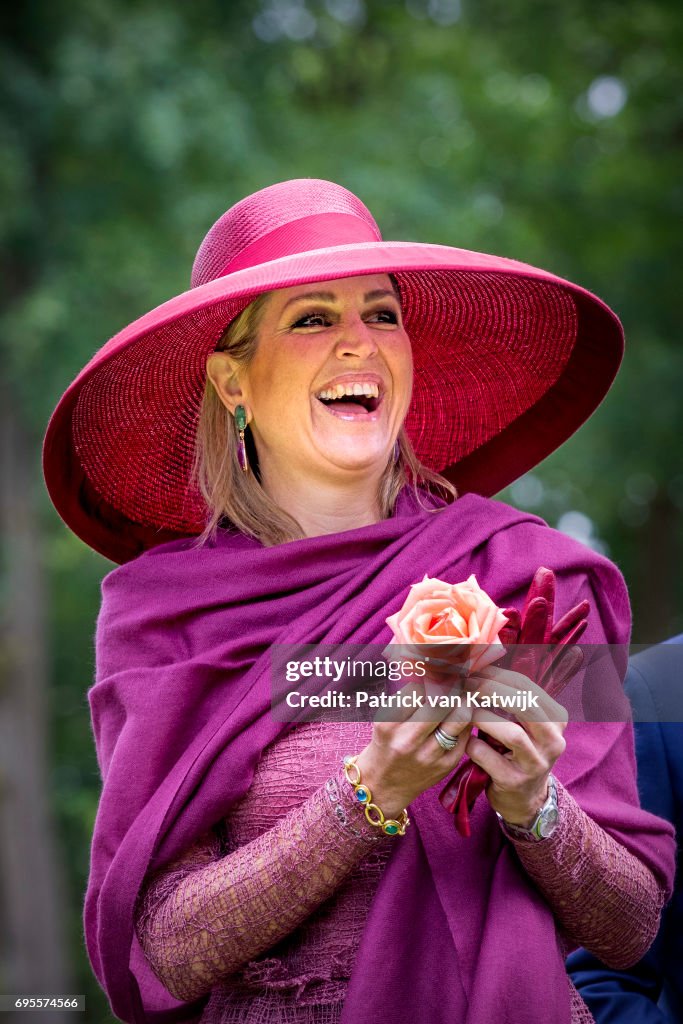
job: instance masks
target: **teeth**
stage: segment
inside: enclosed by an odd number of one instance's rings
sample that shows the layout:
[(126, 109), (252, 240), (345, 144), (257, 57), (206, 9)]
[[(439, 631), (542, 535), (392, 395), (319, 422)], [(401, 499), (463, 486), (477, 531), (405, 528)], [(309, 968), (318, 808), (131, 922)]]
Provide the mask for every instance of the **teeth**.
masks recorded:
[(365, 382), (354, 382), (345, 384), (340, 383), (320, 392), (317, 397), (321, 399), (332, 400), (338, 399), (344, 396), (356, 396), (379, 397), (379, 388), (377, 384)]

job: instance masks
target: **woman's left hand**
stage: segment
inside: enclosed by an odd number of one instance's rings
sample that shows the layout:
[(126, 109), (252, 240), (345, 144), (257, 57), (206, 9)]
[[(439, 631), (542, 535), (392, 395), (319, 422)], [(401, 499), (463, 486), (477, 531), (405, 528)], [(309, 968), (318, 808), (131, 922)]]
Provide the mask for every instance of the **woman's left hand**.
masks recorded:
[(524, 674), (494, 666), (490, 666), (468, 677), (464, 691), (479, 692), (480, 698), (497, 694), (508, 698), (516, 692), (526, 692), (536, 699), (538, 707), (527, 706), (526, 710), (507, 708), (507, 712), (517, 720), (507, 720), (495, 714), (493, 708), (474, 708), (473, 721), (480, 731), (489, 735), (508, 747), (508, 753), (499, 753), (483, 740), (474, 736), (470, 737), (465, 752), (478, 765), (488, 773), (492, 781), (485, 791), (490, 804), (508, 823), (529, 827), (548, 796), (548, 774), (567, 746), (563, 735), (568, 718), (566, 710)]

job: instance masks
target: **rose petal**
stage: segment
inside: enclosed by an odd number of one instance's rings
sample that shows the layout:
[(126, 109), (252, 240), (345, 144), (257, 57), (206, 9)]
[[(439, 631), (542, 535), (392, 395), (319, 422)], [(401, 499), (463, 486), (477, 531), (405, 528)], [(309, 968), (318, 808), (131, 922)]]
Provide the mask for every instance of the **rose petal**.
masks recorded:
[(451, 584), (425, 575), (422, 581), (412, 585), (402, 608), (386, 620), (394, 635), (394, 642), (413, 644), (417, 643), (475, 645), (478, 649), (472, 659), (472, 667), (482, 667), (498, 659), (504, 651), (498, 640), (498, 634), (507, 623), (507, 618), (478, 583), (475, 575), (471, 574), (468, 579), (458, 584)]

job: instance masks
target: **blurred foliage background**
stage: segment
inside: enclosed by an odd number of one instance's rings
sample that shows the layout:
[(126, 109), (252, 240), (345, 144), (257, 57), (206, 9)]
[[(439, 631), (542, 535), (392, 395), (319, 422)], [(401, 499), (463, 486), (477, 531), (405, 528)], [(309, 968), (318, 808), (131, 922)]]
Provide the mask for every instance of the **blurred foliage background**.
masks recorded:
[[(62, 900), (55, 927), (41, 930), (66, 950), (51, 974), (41, 967), (27, 914), (4, 898), (9, 925), (0, 952), (0, 992), (14, 992), (23, 983), (43, 992), (49, 982), (88, 996), (87, 1021), (111, 1021), (107, 1001), (94, 980), (82, 946), (81, 911), (99, 783), (85, 693), (94, 678), (93, 638), (101, 578), (114, 566), (71, 535), (55, 513), (43, 487), (39, 449), (49, 415), (67, 385), (105, 340), (134, 318), (189, 286), (189, 272), (199, 242), (215, 219), (242, 196), (275, 181), (304, 176), (330, 178), (355, 191), (373, 212), (386, 238), (416, 239), (493, 252), (545, 267), (596, 292), (619, 313), (626, 329), (627, 356), (613, 390), (590, 422), (555, 455), (500, 496), (603, 551), (620, 566), (629, 584), (634, 614), (634, 640), (646, 644), (683, 630), (683, 426), (682, 265), (683, 15), (674, 0), (577, 0), (563, 5), (531, 0), (238, 0), (29, 0), (4, 7), (0, 64), (3, 195), (0, 253), (5, 298), (1, 320), (3, 449), (3, 680), (0, 697), (8, 744), (26, 729), (20, 758), (41, 760), (47, 805), (32, 825), (23, 798), (14, 852), (6, 891), (34, 887), (36, 846), (47, 847), (56, 872), (46, 899)], [(16, 725), (10, 717), (23, 672), (33, 685)], [(21, 775), (6, 759), (3, 793)]]

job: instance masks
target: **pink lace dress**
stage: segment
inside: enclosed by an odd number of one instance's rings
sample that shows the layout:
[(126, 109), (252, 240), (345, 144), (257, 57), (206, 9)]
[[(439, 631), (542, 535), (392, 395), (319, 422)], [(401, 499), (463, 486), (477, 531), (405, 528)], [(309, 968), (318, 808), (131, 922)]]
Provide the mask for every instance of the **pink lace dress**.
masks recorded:
[[(367, 914), (387, 859), (400, 838), (388, 837), (368, 824), (339, 766), (344, 753), (358, 753), (371, 740), (371, 723), (302, 723), (267, 748), (259, 764), (251, 788), (219, 827), (203, 836), (182, 857), (146, 879), (136, 906), (136, 929), (140, 943), (156, 975), (176, 999), (190, 1000), (211, 993), (200, 1022), (211, 1024), (338, 1024), (348, 983)], [(616, 967), (628, 964), (650, 945), (653, 903), (661, 907), (662, 896), (651, 873), (582, 811), (564, 788), (558, 784), (561, 824), (551, 838), (539, 843), (511, 839), (524, 866), (551, 905), (567, 942), (583, 943)], [(593, 1017), (568, 979), (572, 1003), (572, 1024), (590, 1024)]]

